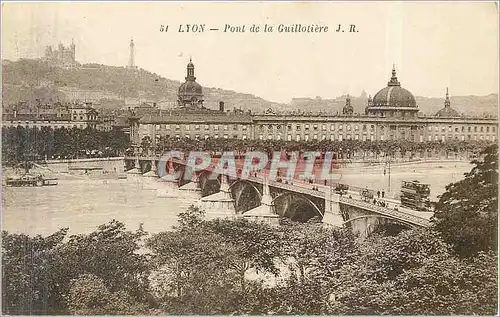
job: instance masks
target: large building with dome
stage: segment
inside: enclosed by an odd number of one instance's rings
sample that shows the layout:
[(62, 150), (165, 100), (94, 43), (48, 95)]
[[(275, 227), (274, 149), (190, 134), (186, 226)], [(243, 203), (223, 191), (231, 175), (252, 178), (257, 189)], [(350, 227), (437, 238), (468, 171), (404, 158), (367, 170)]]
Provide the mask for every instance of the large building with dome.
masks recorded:
[(169, 111), (156, 109), (147, 113), (130, 117), (131, 139), (137, 146), (145, 136), (151, 137), (154, 146), (161, 138), (167, 137), (200, 139), (219, 138), (302, 141), (317, 140), (330, 140), (334, 141), (351, 140), (369, 141), (390, 140), (404, 140), (415, 142), (460, 140), (465, 141), (487, 140), (492, 141), (497, 140), (497, 118), (464, 117), (452, 108), (448, 92), (442, 109), (432, 116), (421, 115), (413, 93), (402, 87), (393, 66), (391, 77), (386, 86), (369, 98), (363, 114), (355, 113), (348, 95), (341, 114), (333, 115), (322, 114), (312, 115), (295, 114), (291, 115), (283, 115), (271, 113), (257, 114), (230, 111), (224, 110), (224, 102), (220, 102), (219, 109), (215, 110), (205, 108), (202, 86), (196, 82), (193, 62), (190, 60), (187, 66), (187, 75), (178, 90), (177, 108)]

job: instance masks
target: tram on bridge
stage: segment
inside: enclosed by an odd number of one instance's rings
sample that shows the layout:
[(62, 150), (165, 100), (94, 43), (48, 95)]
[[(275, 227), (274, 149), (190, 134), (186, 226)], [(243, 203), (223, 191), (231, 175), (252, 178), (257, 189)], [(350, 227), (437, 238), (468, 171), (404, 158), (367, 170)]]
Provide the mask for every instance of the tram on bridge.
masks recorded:
[(403, 181), (401, 189), (401, 206), (409, 208), (414, 210), (423, 211), (428, 211), (430, 208), (430, 202), (429, 198), (430, 192), (429, 184), (425, 184), (415, 180), (416, 181)]

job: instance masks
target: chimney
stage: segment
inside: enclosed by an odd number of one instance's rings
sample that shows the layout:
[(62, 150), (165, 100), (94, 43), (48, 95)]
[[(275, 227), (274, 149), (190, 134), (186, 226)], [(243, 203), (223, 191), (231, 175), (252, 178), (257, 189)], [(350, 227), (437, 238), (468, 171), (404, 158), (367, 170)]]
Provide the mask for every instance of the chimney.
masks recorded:
[(225, 102), (221, 101), (219, 103), (219, 111), (223, 113), (224, 113), (224, 103)]

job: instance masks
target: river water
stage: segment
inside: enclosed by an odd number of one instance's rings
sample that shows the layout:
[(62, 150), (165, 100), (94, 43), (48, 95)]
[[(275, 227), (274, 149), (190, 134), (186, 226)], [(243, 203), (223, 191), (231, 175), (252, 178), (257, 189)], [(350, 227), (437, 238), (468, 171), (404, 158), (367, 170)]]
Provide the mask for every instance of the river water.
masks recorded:
[[(136, 179), (94, 179), (82, 177), (74, 178), (67, 177), (59, 180), (57, 186), (43, 187), (3, 187), (2, 198), (2, 228), (8, 232), (49, 235), (61, 228), (69, 227), (69, 234), (87, 233), (93, 231), (98, 226), (114, 219), (125, 223), (128, 229), (136, 230), (142, 222), (146, 231), (154, 233), (171, 229), (176, 222), (177, 214), (196, 202), (196, 198), (184, 196), (180, 198), (161, 198), (156, 196), (156, 190), (147, 189), (143, 182), (152, 181), (140, 177)], [(386, 166), (386, 175), (382, 165), (363, 167), (344, 167), (336, 171), (335, 178), (354, 186), (363, 187), (367, 186), (376, 190), (385, 190), (389, 197), (397, 196), (402, 180), (417, 180), (431, 184), (431, 199), (434, 199), (445, 190), (447, 184), (462, 179), (464, 173), (469, 171), (472, 167), (469, 163), (440, 162), (432, 163), (393, 165), (390, 170), (391, 178), (391, 189), (389, 192), (389, 170)]]

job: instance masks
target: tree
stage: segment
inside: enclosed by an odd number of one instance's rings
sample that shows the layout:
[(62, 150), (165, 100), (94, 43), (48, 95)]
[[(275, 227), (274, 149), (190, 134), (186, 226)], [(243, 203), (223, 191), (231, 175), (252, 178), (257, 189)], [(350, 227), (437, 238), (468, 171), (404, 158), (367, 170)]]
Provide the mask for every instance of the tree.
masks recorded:
[(123, 223), (114, 220), (109, 223), (99, 226), (97, 230), (89, 234), (71, 235), (68, 241), (61, 246), (55, 259), (59, 265), (57, 269), (57, 275), (53, 277), (63, 293), (68, 294), (71, 286), (71, 281), (76, 279), (85, 274), (92, 274), (101, 280), (110, 292), (122, 291), (139, 303), (149, 303), (151, 299), (149, 295), (149, 270), (148, 255), (141, 251), (142, 239), (147, 235), (141, 228), (135, 231), (127, 231)]
[(494, 314), (496, 307), (496, 256), (492, 253), (479, 253), (477, 259), (461, 259), (454, 254), (450, 246), (441, 239), (439, 233), (431, 229), (416, 229), (404, 231), (395, 236), (386, 237), (375, 235), (361, 244), (359, 256), (354, 263), (343, 266), (335, 281), (338, 287), (331, 297), (328, 313), (333, 314), (390, 314), (399, 315), (403, 314), (420, 315), (437, 314), (441, 315), (460, 314)]
[(126, 292), (122, 290), (114, 292), (110, 292), (103, 280), (91, 274), (83, 274), (78, 278), (71, 281), (71, 285), (68, 297), (68, 306), (71, 313), (77, 315), (131, 315), (148, 314), (149, 310), (148, 306), (143, 303), (139, 303), (135, 300)]
[(273, 260), (278, 256), (279, 248), (277, 237), (269, 227), (243, 220), (217, 220), (207, 221), (202, 219), (201, 214), (196, 208), (190, 208), (187, 213), (182, 213), (179, 218), (179, 226), (173, 231), (160, 233), (152, 237), (147, 244), (154, 253), (154, 258), (158, 283), (155, 288), (157, 294), (166, 312), (177, 314), (230, 314), (255, 312), (260, 295), (260, 282), (249, 280), (246, 275), (251, 269), (274, 274), (278, 272)]
[(67, 227), (47, 237), (38, 236), (32, 237), (22, 234), (10, 234), (6, 231), (2, 231), (2, 312), (6, 314), (21, 314), (25, 315), (34, 314), (56, 314), (64, 313), (60, 306), (64, 293), (59, 287), (57, 280), (53, 278), (57, 273), (57, 253), (67, 232)]
[(448, 185), (445, 193), (440, 196), (438, 201), (433, 219), (436, 229), (441, 232), (444, 240), (453, 245), (456, 252), (462, 256), (472, 256), (480, 251), (497, 250), (498, 212), (498, 149), (495, 145), (489, 147), (480, 154), (484, 156), (483, 160), (476, 160), (472, 163), (476, 165), (470, 172), (465, 174), (465, 179)]

